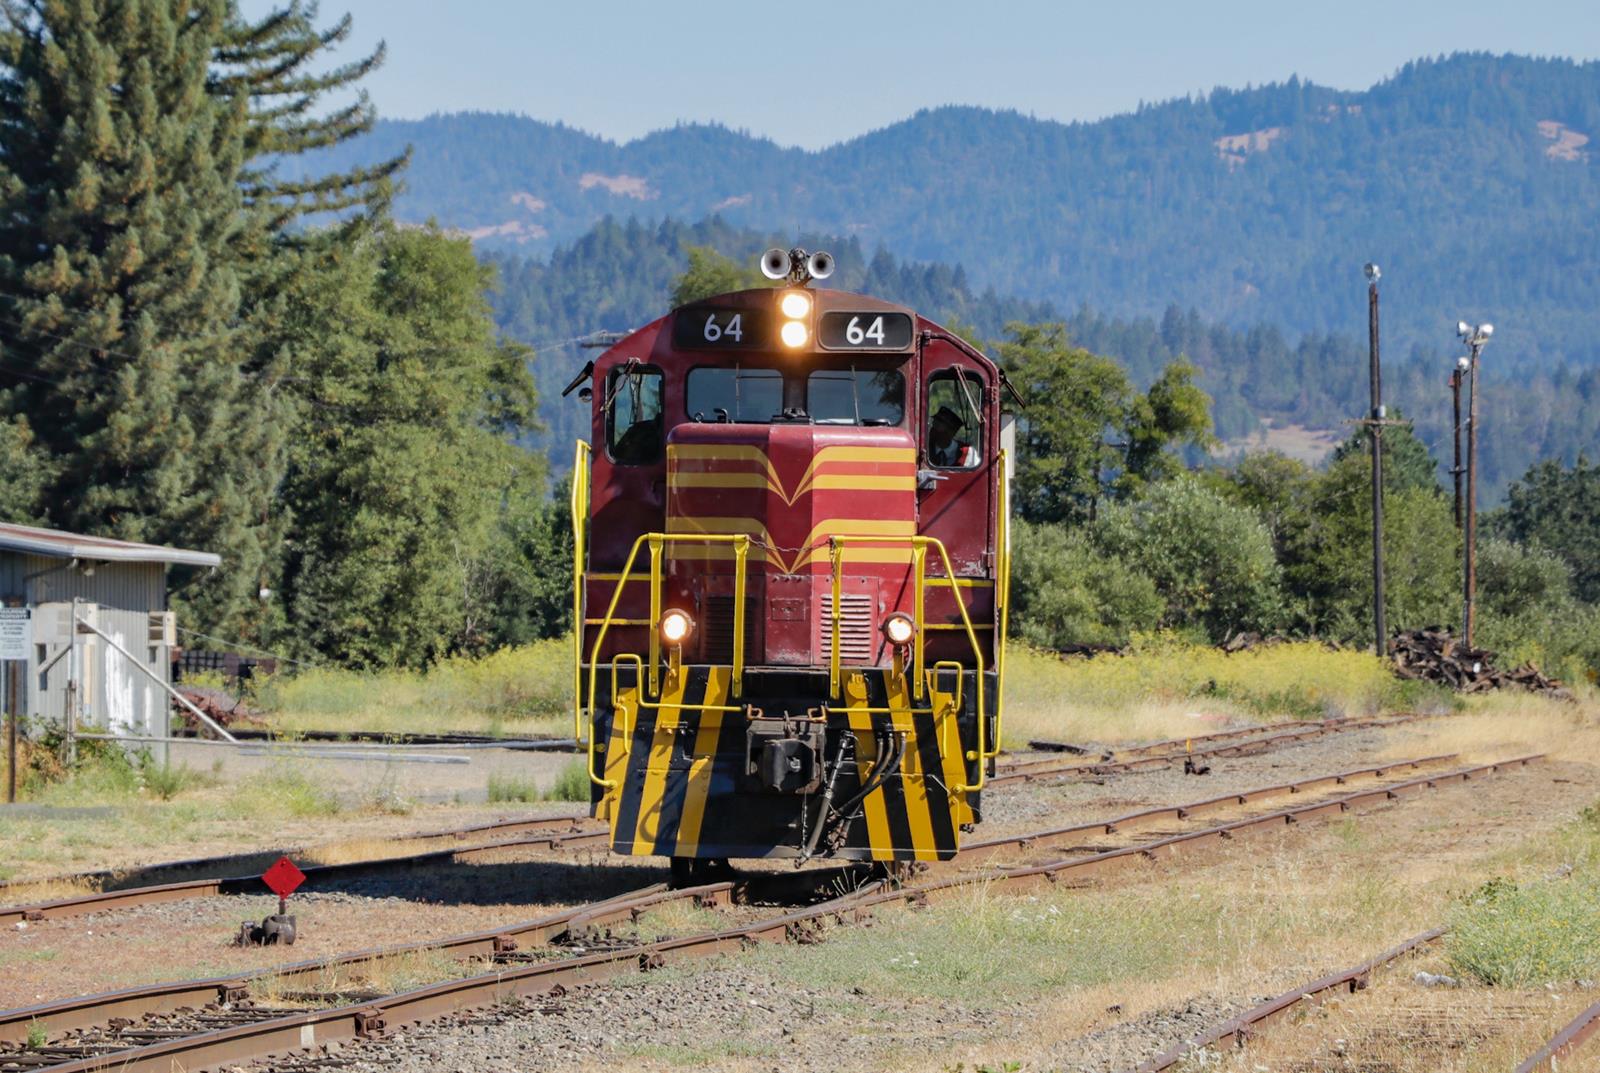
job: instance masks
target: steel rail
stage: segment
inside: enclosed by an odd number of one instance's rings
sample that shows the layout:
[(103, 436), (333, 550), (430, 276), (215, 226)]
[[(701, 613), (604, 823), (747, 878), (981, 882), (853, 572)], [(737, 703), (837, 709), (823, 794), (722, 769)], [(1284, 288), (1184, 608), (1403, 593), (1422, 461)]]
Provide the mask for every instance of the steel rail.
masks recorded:
[[(1259, 724), (1226, 731), (1219, 731), (1185, 737), (1148, 742), (1139, 745), (1099, 750), (1107, 761), (1117, 757), (1131, 757), (1179, 748), (1193, 742), (1213, 742), (1281, 730), (1347, 722), (1345, 717), (1311, 722), (1296, 720)], [(1028, 742), (1029, 748), (1036, 751), (1073, 753), (1080, 755), (1098, 751), (1090, 746), (1044, 739), (1035, 739)]]
[(1416, 770), (1422, 767), (1458, 759), (1458, 754), (1450, 753), (1405, 760), (1227, 794), (1197, 802), (1148, 809), (1109, 819), (1016, 836), (1008, 836), (971, 843), (962, 848), (955, 859), (957, 863), (984, 858), (1009, 849), (1030, 849), (1049, 846), (1086, 834), (1113, 834), (1125, 829), (1145, 826), (1166, 820), (1181, 820), (1275, 796), (1303, 793), (1323, 787), (1342, 785), (1352, 779), (1369, 776), (1379, 778), (1402, 769)]
[[(355, 967), (383, 959), (422, 951), (443, 953), (459, 960), (506, 957), (526, 943), (547, 947), (554, 939), (589, 936), (606, 924), (671, 900), (692, 899), (703, 905), (773, 896), (772, 886), (783, 888), (780, 897), (793, 897), (796, 883), (813, 890), (829, 881), (848, 881), (858, 870), (847, 868), (788, 874), (777, 880), (754, 875), (738, 885), (730, 882), (672, 891), (661, 884), (551, 916), (452, 937), (352, 952), (334, 957), (212, 979), (152, 985), (96, 996), (61, 1000), (0, 1013), (0, 1042), (20, 1042), (36, 1022), (58, 1031), (84, 1028), (135, 1012), (164, 1013), (185, 1006), (224, 1001), (245, 993), (250, 983), (271, 977), (283, 982)], [(1404, 767), (1412, 769), (1454, 758), (1447, 754), (1338, 773), (1292, 783), (1263, 787), (1177, 806), (1153, 809), (1085, 824), (976, 843), (958, 857), (956, 863), (970, 862), (1009, 848), (1031, 849), (1051, 846), (1078, 834), (1119, 832), (1167, 820), (1183, 820), (1211, 811), (1282, 794), (1302, 793), (1320, 786), (1340, 785), (1355, 777), (1381, 776)]]
[(1600, 1032), (1600, 1001), (1580, 1013), (1537, 1051), (1516, 1067), (1515, 1073), (1534, 1073), (1541, 1070), (1556, 1070), (1560, 1060), (1567, 1057)]
[(1304, 1001), (1317, 1003), (1330, 993), (1340, 991), (1351, 993), (1366, 989), (1376, 971), (1437, 941), (1446, 931), (1442, 928), (1435, 928), (1412, 937), (1399, 945), (1353, 967), (1321, 978), (1278, 995), (1183, 1042), (1136, 1067), (1131, 1073), (1157, 1073), (1174, 1068), (1199, 1051), (1230, 1043), (1241, 1046), (1265, 1024), (1295, 1009)]
[(961, 889), (994, 884), (1027, 888), (1042, 881), (1052, 885), (1068, 874), (1093, 872), (1110, 865), (1159, 859), (1189, 845), (1199, 845), (1292, 824), (1308, 819), (1382, 804), (1414, 792), (1534, 763), (1543, 756), (1528, 756), (1415, 779), (1296, 808), (1088, 856), (935, 881), (892, 890), (853, 894), (815, 906), (736, 928), (650, 943), (576, 958), (504, 969), (499, 972), (454, 980), (355, 1005), (291, 1015), (147, 1045), (48, 1067), (51, 1073), (95, 1073), (113, 1069), (129, 1073), (160, 1073), (239, 1062), (382, 1033), (390, 1025), (422, 1020), (523, 995), (546, 994), (666, 965), (743, 949), (751, 943), (781, 941), (830, 917), (842, 921), (860, 919), (879, 905), (901, 902), (919, 903)]
[(33, 1025), (45, 1025), (51, 1032), (80, 1030), (101, 1025), (115, 1018), (167, 1013), (186, 1007), (234, 1001), (245, 996), (251, 985), (270, 978), (280, 983), (327, 978), (330, 974), (413, 953), (441, 953), (458, 960), (507, 960), (527, 950), (549, 947), (562, 940), (589, 938), (606, 925), (636, 918), (642, 913), (669, 902), (691, 900), (702, 906), (724, 906), (743, 901), (787, 900), (806, 896), (831, 884), (848, 880), (856, 869), (821, 869), (808, 872), (768, 874), (674, 890), (661, 882), (533, 919), (453, 936), (353, 951), (345, 954), (190, 981), (173, 981), (57, 1000), (0, 1012), (0, 1043), (18, 1043), (26, 1040)]

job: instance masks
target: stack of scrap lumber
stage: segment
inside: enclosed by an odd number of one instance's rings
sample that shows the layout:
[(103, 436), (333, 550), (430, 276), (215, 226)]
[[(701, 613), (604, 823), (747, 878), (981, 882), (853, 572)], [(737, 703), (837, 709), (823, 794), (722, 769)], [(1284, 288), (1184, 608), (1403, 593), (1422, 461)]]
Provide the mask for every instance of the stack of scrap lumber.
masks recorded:
[(1436, 627), (1398, 633), (1389, 646), (1396, 674), (1403, 679), (1437, 682), (1464, 693), (1483, 692), (1513, 686), (1569, 700), (1571, 695), (1560, 682), (1545, 675), (1531, 661), (1507, 672), (1494, 667), (1495, 653), (1485, 649), (1470, 647), (1460, 642), (1444, 629)]

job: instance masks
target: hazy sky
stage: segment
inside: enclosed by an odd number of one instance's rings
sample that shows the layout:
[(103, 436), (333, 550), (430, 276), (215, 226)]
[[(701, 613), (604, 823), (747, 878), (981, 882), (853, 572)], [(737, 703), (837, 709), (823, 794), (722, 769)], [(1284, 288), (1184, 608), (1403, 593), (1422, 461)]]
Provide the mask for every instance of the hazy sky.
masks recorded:
[[(325, 14), (348, 10), (356, 17), (354, 49), (387, 39), (389, 62), (369, 80), (369, 89), (383, 116), (402, 118), (467, 109), (521, 112), (624, 141), (681, 120), (715, 120), (795, 145), (818, 147), (891, 123), (922, 107), (958, 103), (1006, 107), (1062, 120), (1097, 118), (1196, 90), (1301, 77), (1340, 88), (1364, 88), (1413, 58), (1466, 49), (1590, 58), (1600, 57), (1600, 5), (1594, 0), (1353, 0), (1344, 4), (1298, 0), (1191, 0), (1171, 3), (950, 0), (716, 4), (682, 0), (648, 2), (514, 2), (510, 0), (323, 0)], [(247, 10), (264, 11), (268, 0), (243, 0)]]

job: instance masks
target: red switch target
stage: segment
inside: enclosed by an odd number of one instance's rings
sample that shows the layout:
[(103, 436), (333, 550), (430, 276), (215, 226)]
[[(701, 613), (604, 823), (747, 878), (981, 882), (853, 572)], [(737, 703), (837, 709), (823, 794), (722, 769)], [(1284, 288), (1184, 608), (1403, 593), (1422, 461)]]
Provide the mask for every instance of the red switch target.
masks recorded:
[(263, 873), (262, 878), (266, 885), (280, 898), (285, 898), (299, 888), (306, 879), (305, 874), (286, 856), (280, 858)]

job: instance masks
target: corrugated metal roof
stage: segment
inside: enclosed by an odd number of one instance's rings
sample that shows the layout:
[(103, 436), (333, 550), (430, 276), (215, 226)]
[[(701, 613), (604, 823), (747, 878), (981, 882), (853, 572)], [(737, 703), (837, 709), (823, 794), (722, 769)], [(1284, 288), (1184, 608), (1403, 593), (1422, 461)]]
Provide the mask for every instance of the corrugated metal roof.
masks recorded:
[(221, 565), (221, 556), (212, 553), (96, 537), (12, 524), (0, 523), (0, 549), (57, 558), (73, 558), (117, 562), (163, 563), (216, 568)]

